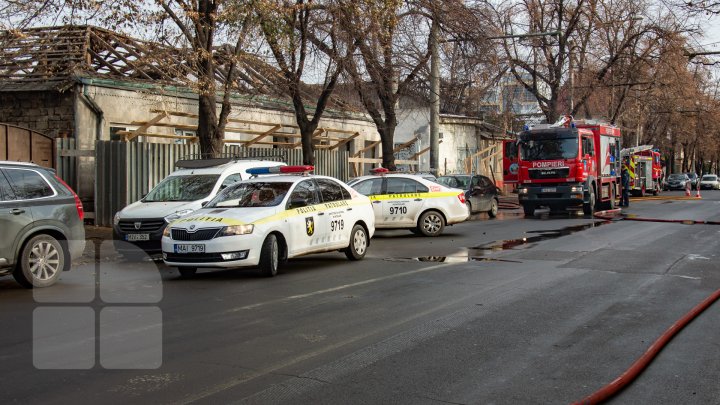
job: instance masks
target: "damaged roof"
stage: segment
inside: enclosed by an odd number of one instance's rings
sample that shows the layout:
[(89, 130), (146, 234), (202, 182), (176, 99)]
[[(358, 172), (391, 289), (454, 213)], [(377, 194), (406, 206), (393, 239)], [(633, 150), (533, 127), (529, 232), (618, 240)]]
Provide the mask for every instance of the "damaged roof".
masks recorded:
[[(140, 40), (106, 29), (88, 25), (68, 25), (62, 26), (0, 31), (0, 91), (37, 91), (48, 90), (65, 91), (81, 78), (94, 78), (166, 86), (181, 86), (192, 88), (197, 79), (194, 68), (188, 63), (190, 50), (175, 48), (152, 42)], [(278, 86), (280, 75), (279, 71), (256, 56), (248, 53), (242, 53), (236, 61), (237, 70), (231, 90), (240, 94), (258, 96), (266, 103), (275, 98), (285, 109), (288, 105), (287, 97)], [(223, 85), (227, 80), (233, 50), (228, 46), (221, 46), (216, 49), (215, 56), (216, 65), (215, 76), (217, 83)], [(349, 112), (360, 112), (357, 108), (334, 96), (329, 102), (331, 109)], [(310, 101), (316, 90), (309, 84), (305, 90)]]

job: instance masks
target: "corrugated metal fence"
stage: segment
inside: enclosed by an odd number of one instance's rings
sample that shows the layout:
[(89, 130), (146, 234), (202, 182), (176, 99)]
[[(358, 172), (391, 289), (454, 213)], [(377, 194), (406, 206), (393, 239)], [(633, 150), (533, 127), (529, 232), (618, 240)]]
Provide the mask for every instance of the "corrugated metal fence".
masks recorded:
[(57, 174), (62, 179), (75, 190), (77, 190), (77, 156), (67, 156), (69, 155), (68, 151), (76, 151), (76, 140), (69, 138), (58, 138), (55, 140), (56, 148), (56, 164), (55, 166)]
[[(114, 214), (125, 206), (141, 198), (160, 181), (175, 169), (175, 162), (185, 156), (200, 153), (197, 145), (124, 142), (114, 141), (97, 141), (95, 152), (96, 169), (95, 176), (95, 220), (97, 226), (111, 226)], [(332, 176), (345, 181), (348, 177), (348, 152), (336, 150), (316, 150), (316, 174)], [(225, 153), (246, 157), (256, 157), (277, 156), (290, 165), (302, 164), (302, 151), (298, 149), (242, 148), (235, 145), (226, 145)], [(69, 162), (62, 165), (73, 166)]]

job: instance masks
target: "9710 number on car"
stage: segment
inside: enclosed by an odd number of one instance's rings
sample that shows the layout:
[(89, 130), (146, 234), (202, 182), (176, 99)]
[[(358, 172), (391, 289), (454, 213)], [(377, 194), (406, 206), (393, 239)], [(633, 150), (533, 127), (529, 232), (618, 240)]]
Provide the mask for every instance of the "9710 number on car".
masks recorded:
[(402, 214), (407, 214), (407, 207), (405, 206), (399, 206), (395, 207), (389, 207), (389, 210), (391, 215)]

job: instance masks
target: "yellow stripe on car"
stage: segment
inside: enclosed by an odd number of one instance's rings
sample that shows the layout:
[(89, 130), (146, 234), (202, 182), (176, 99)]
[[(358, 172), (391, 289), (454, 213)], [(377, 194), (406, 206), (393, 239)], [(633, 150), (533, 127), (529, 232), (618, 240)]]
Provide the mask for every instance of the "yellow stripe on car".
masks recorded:
[(396, 199), (419, 198), (423, 199), (434, 198), (440, 198), (445, 197), (456, 196), (459, 194), (456, 192), (430, 192), (426, 193), (409, 193), (393, 194), (373, 195), (368, 197), (372, 200), (392, 200)]

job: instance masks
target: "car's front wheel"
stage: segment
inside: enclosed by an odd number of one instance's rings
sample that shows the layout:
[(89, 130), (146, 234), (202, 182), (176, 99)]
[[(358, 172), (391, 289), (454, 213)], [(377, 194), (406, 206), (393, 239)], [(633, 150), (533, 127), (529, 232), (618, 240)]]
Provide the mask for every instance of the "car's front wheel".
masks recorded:
[(350, 245), (343, 251), (348, 259), (353, 261), (360, 260), (364, 257), (367, 251), (368, 243), (368, 236), (366, 231), (363, 226), (356, 224), (353, 228), (351, 232), (350, 239)]
[(267, 236), (262, 245), (260, 256), (259, 266), (262, 274), (267, 277), (274, 277), (278, 272), (280, 257), (280, 251), (278, 241), (276, 235), (272, 234)]
[(52, 236), (43, 234), (35, 236), (28, 241), (22, 250), (19, 265), (13, 273), (15, 280), (24, 287), (29, 288), (37, 288), (48, 287), (56, 283), (61, 273), (65, 267), (66, 259), (66, 254), (60, 242)]

